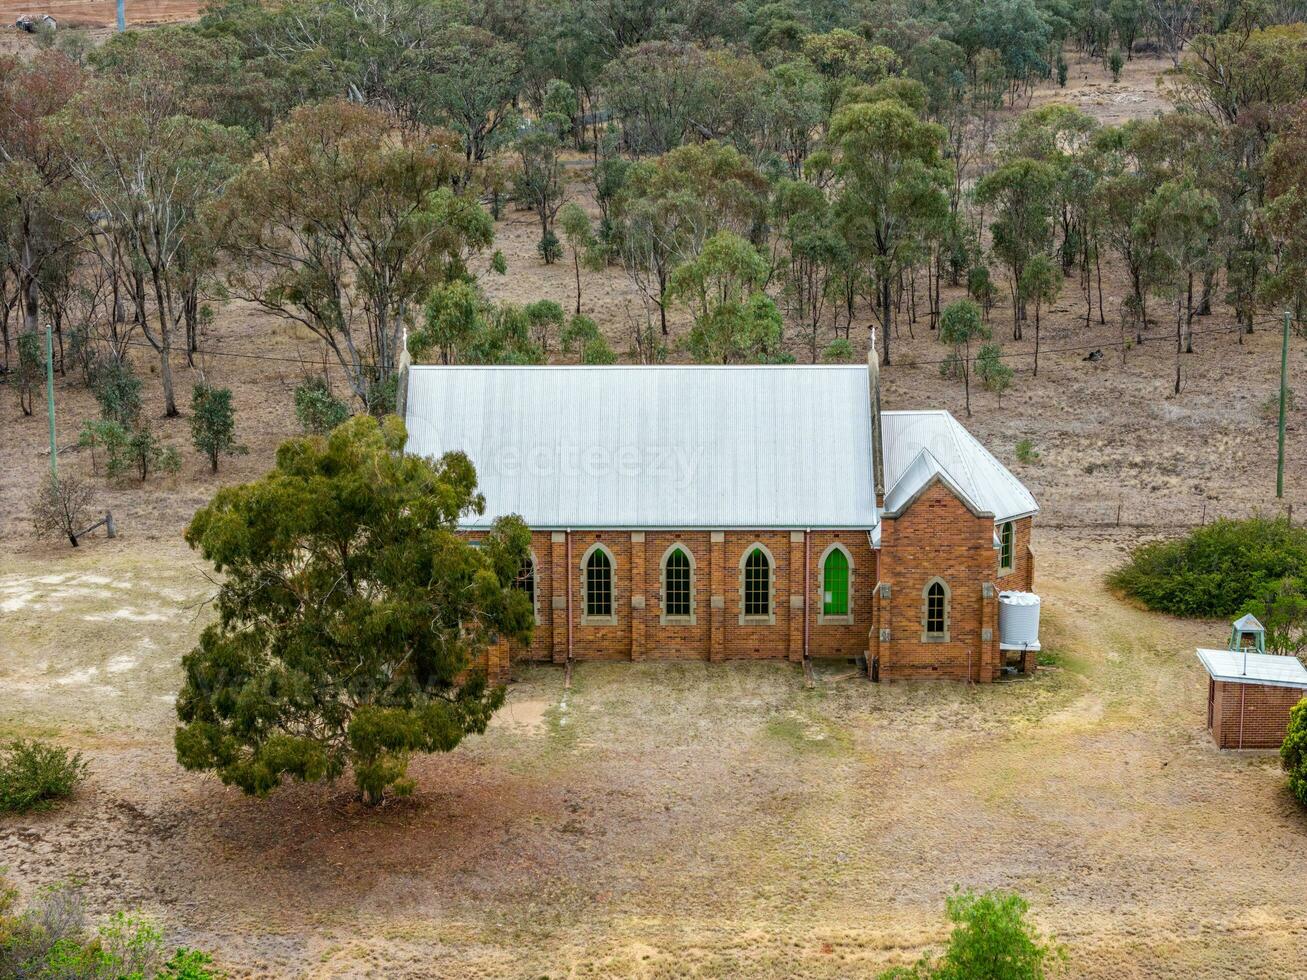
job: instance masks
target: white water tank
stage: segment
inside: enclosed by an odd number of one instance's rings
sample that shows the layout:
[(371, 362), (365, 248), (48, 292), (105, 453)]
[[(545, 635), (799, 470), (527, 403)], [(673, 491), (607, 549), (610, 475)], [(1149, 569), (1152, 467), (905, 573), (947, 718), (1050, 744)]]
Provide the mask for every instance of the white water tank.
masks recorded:
[(1004, 591), (999, 593), (999, 609), (998, 613), (1000, 648), (1019, 650), (1039, 650), (1039, 632), (1040, 598), (1034, 593), (1015, 591)]

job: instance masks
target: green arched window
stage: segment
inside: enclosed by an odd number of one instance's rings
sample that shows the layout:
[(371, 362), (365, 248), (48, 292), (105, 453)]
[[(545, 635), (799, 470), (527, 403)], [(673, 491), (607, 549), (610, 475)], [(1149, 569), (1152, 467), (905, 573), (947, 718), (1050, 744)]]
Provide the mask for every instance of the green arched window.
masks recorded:
[(842, 549), (836, 548), (828, 554), (823, 567), (823, 614), (829, 616), (848, 616), (849, 606), (849, 564), (848, 557)]
[(1014, 568), (1015, 548), (1015, 530), (1013, 522), (1009, 521), (1002, 524), (1000, 528), (1000, 549), (999, 570), (1000, 574), (1011, 572)]

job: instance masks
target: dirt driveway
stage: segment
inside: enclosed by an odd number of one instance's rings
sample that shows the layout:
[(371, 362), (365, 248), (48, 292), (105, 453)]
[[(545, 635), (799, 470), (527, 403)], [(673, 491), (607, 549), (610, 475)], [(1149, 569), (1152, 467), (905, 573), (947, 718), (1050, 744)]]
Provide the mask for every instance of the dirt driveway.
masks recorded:
[(568, 692), (555, 668), (523, 670), (494, 729), (451, 755), (416, 762), (418, 797), (368, 812), (341, 788), (295, 787), (259, 802), (176, 768), (170, 746), (178, 659), (203, 623), (209, 586), (192, 555), (157, 542), (96, 543), (72, 555), (0, 559), (0, 727), (57, 734), (87, 751), (94, 774), (76, 800), (55, 812), (0, 822), (0, 862), (25, 891), (57, 880), (83, 880), (95, 912), (128, 905), (159, 917), (173, 940), (211, 949), (236, 976), (852, 976), (911, 959), (943, 937), (942, 900), (953, 886), (1019, 888), (1041, 924), (1068, 945), (1072, 976), (1292, 977), (1307, 957), (1307, 815), (1291, 803), (1274, 757), (1220, 755), (1203, 736), (1204, 678), (1190, 651), (1222, 630), (1139, 613), (1104, 593), (1100, 573), (1117, 555), (1095, 539), (1048, 531), (1037, 538), (1049, 640), (1059, 664), (1031, 681), (972, 688), (944, 685), (872, 686), (830, 663), (812, 692), (789, 665), (583, 665)]

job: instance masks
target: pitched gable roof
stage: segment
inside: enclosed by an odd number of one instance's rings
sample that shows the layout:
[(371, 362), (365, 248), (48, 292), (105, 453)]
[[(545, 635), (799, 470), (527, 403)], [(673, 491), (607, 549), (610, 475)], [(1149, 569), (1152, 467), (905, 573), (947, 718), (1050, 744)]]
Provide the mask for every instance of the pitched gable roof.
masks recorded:
[(1039, 508), (1029, 490), (1005, 467), (960, 423), (948, 411), (889, 411), (884, 413), (882, 423), (886, 486), (886, 510), (892, 510), (889, 504), (892, 491), (917, 461), (923, 450), (927, 450), (935, 465), (947, 476), (961, 499), (969, 501), (973, 511), (992, 514), (998, 522), (1036, 514)]
[(993, 517), (993, 512), (987, 510), (957, 483), (928, 449), (922, 448), (886, 493), (884, 504), (884, 517), (896, 517), (904, 511), (928, 488), (936, 482), (943, 483), (977, 517)]
[(877, 522), (871, 467), (872, 439), (867, 371), (864, 366), (791, 366), (427, 367), (411, 368), (406, 417), (411, 452), (429, 456), (462, 449), (475, 464), (487, 514), (469, 519), (468, 526), (484, 526), (500, 515), (517, 513), (534, 528), (873, 528)]

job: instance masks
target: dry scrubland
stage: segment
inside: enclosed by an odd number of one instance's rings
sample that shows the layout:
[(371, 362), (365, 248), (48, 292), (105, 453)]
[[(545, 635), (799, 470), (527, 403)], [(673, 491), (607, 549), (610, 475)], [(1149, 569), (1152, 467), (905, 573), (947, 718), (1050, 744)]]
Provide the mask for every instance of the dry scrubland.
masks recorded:
[[(943, 936), (942, 899), (952, 886), (1019, 888), (1031, 901), (1038, 922), (1068, 944), (1073, 976), (1289, 977), (1307, 958), (1307, 817), (1290, 800), (1273, 756), (1221, 756), (1203, 735), (1205, 682), (1191, 647), (1223, 638), (1223, 624), (1190, 624), (1140, 612), (1105, 592), (1101, 576), (1146, 529), (1054, 526), (1116, 520), (1165, 526), (1274, 507), (1274, 424), (1260, 409), (1276, 388), (1278, 334), (1207, 334), (1230, 321), (1224, 310), (1202, 321), (1181, 396), (1169, 397), (1172, 354), (1163, 340), (1092, 364), (1056, 349), (1118, 340), (1116, 321), (1085, 330), (1073, 282), (1047, 324), (1037, 381), (1021, 356), (1014, 388), (1001, 405), (979, 393), (970, 427), (1032, 487), (1046, 509), (1034, 541), (1054, 666), (1031, 681), (983, 687), (867, 685), (846, 664), (825, 664), (811, 692), (790, 665), (583, 665), (568, 692), (557, 669), (522, 669), (493, 730), (450, 755), (417, 762), (418, 797), (368, 812), (351, 801), (345, 788), (293, 787), (261, 803), (176, 768), (170, 745), (179, 659), (208, 617), (206, 568), (179, 541), (179, 528), (219, 483), (253, 478), (294, 427), (289, 391), (317, 359), (314, 344), (235, 304), (222, 310), (204, 346), (282, 359), (209, 358), (209, 380), (233, 388), (246, 456), (226, 461), (216, 478), (188, 447), (178, 477), (102, 490), (123, 534), (73, 550), (28, 538), (23, 510), (44, 469), (45, 417), (21, 418), (11, 390), (0, 397), (4, 460), (0, 496), (0, 731), (54, 735), (86, 751), (93, 775), (70, 805), (0, 823), (0, 862), (26, 891), (57, 880), (84, 880), (93, 911), (130, 906), (158, 915), (174, 941), (211, 949), (236, 976), (853, 975), (912, 958)], [(895, 340), (895, 365), (884, 372), (888, 407), (962, 407), (962, 386), (940, 379), (933, 363), (945, 353), (922, 323)], [(511, 270), (486, 285), (499, 298), (570, 300), (571, 267), (539, 265), (531, 216), (509, 213), (497, 230)], [(1073, 63), (1069, 92), (1054, 93), (1109, 121), (1156, 110), (1156, 62), (1134, 61), (1117, 87), (1097, 67)], [(639, 308), (619, 270), (585, 277), (585, 309), (626, 349), (626, 314)], [(61, 446), (95, 410), (85, 390), (59, 381)], [(1300, 408), (1291, 419), (1288, 483), (1301, 514), (1307, 477)], [(1024, 467), (1013, 460), (1016, 440), (1029, 437), (1043, 458)], [(159, 422), (167, 440), (189, 447), (186, 419)], [(147, 373), (147, 408), (161, 406), (156, 377)], [(60, 465), (86, 473), (84, 453), (67, 453)], [(1296, 340), (1291, 369), (1302, 378), (1303, 344)], [(1122, 283), (1108, 270), (1109, 314)]]

